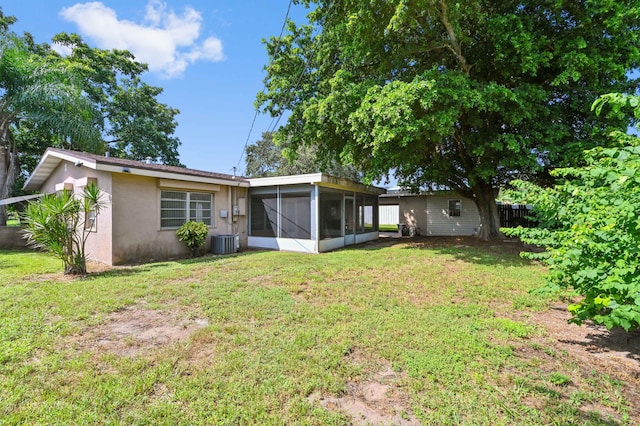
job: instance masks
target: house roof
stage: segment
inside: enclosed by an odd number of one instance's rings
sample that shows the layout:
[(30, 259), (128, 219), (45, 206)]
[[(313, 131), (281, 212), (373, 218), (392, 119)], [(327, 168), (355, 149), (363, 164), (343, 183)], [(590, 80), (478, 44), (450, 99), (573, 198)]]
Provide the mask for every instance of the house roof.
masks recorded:
[(338, 178), (321, 173), (308, 174), (258, 178), (249, 179), (251, 189), (255, 187), (280, 186), (285, 185), (308, 184), (317, 185), (321, 187), (325, 187), (379, 195), (385, 193), (386, 189), (366, 185), (342, 178)]
[(24, 185), (24, 190), (38, 190), (59, 164), (64, 161), (69, 161), (79, 167), (87, 167), (91, 169), (111, 172), (179, 180), (207, 183), (228, 185), (233, 184), (245, 187), (249, 187), (249, 181), (241, 177), (236, 177), (231, 175), (152, 163), (134, 160), (109, 157), (83, 152), (53, 148), (48, 148), (37, 166)]

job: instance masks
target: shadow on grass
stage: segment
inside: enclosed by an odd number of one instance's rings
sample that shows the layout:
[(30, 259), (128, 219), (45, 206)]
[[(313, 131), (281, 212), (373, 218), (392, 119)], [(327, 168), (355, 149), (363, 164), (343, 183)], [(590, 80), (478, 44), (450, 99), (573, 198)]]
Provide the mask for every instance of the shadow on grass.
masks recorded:
[(627, 423), (623, 423), (609, 418), (605, 418), (602, 414), (598, 412), (592, 411), (587, 412), (579, 411), (577, 416), (575, 416), (578, 421), (576, 423), (578, 424), (591, 425), (615, 426), (619, 426)]
[(628, 424), (628, 423), (616, 420), (597, 411), (581, 409), (577, 407), (569, 401), (567, 396), (555, 391), (542, 386), (535, 386), (535, 390), (548, 398), (546, 410), (554, 412), (571, 412), (571, 416), (574, 420), (571, 424), (607, 426), (619, 426)]
[(640, 330), (633, 330), (628, 332), (621, 328), (615, 328), (608, 331), (605, 326), (589, 323), (584, 324), (590, 330), (585, 336), (584, 340), (574, 339), (559, 339), (560, 342), (573, 345), (578, 345), (584, 347), (586, 351), (596, 354), (601, 353), (614, 352), (640, 364)]
[(403, 250), (427, 250), (446, 255), (452, 256), (459, 260), (466, 262), (484, 265), (523, 266), (534, 264), (535, 262), (521, 257), (520, 252), (539, 252), (540, 249), (528, 246), (515, 239), (507, 239), (484, 241), (474, 237), (417, 237), (408, 239), (402, 238), (397, 242), (404, 244)]
[(0, 252), (0, 269), (15, 267), (17, 266), (17, 263), (10, 261), (9, 256), (12, 254), (8, 251), (4, 251)]
[(520, 257), (520, 252), (541, 252), (539, 248), (528, 246), (515, 239), (509, 239), (490, 241), (485, 241), (472, 237), (445, 237), (429, 236), (411, 237), (383, 236), (375, 240), (358, 244), (342, 247), (334, 251), (351, 250), (376, 251), (391, 247), (398, 246), (404, 250), (424, 250), (454, 257), (465, 262), (483, 265), (526, 266), (534, 264), (536, 262)]
[(171, 264), (190, 265), (215, 264), (217, 262), (234, 258), (247, 256), (258, 251), (250, 250), (231, 254), (221, 255), (216, 255), (208, 253), (200, 257), (176, 259), (153, 262), (110, 267), (107, 269), (95, 272), (91, 272), (82, 278), (84, 279), (111, 278), (126, 277), (163, 268)]

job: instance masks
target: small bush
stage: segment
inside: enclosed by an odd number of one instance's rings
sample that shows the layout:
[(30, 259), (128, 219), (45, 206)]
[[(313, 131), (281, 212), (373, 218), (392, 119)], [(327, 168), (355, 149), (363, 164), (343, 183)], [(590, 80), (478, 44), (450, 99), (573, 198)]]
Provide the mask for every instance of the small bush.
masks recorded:
[(192, 257), (195, 257), (198, 249), (200, 247), (204, 244), (206, 238), (209, 232), (207, 225), (201, 222), (190, 221), (182, 225), (176, 232), (179, 240), (186, 244), (186, 245), (191, 252)]

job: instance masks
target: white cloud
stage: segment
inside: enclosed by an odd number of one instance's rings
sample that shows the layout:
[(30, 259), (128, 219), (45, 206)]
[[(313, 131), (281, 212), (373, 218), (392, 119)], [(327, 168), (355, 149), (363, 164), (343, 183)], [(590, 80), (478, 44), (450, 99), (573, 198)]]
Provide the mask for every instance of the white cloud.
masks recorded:
[(199, 43), (202, 21), (201, 13), (190, 7), (186, 7), (181, 15), (177, 14), (164, 3), (159, 0), (148, 0), (144, 22), (140, 24), (127, 20), (119, 20), (115, 11), (100, 2), (79, 3), (61, 10), (60, 15), (65, 19), (76, 24), (80, 34), (92, 40), (101, 49), (126, 49), (132, 52), (137, 60), (148, 64), (150, 71), (158, 73), (168, 78), (177, 77), (183, 74), (188, 66), (197, 61), (220, 61), (224, 59), (222, 41), (212, 36)]
[(55, 42), (51, 44), (52, 51), (53, 50), (62, 56), (65, 57), (71, 54), (71, 48), (65, 45), (58, 43)]

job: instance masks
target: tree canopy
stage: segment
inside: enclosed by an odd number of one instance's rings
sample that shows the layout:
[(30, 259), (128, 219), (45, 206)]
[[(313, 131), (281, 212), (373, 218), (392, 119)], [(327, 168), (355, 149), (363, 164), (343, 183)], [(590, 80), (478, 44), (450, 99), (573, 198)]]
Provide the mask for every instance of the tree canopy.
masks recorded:
[[(75, 140), (92, 150), (101, 149), (100, 135), (94, 124), (99, 116), (97, 109), (84, 95), (81, 84), (74, 73), (63, 63), (50, 63), (43, 58), (32, 53), (24, 39), (18, 37), (6, 30), (14, 20), (3, 16), (0, 11), (0, 77), (0, 199), (4, 199), (10, 194), (19, 171), (19, 157), (22, 147), (16, 133), (21, 123), (28, 123), (33, 129), (46, 129), (54, 138)], [(0, 226), (6, 225), (6, 209), (0, 205)]]
[[(130, 52), (122, 50), (104, 50), (90, 47), (77, 35), (60, 33), (52, 40), (71, 49), (67, 56), (58, 55), (48, 44), (37, 44), (30, 34), (17, 35), (9, 29), (17, 18), (4, 16), (0, 9), (0, 86), (2, 129), (0, 144), (5, 148), (0, 163), (0, 199), (12, 194), (18, 195), (21, 182), (33, 169), (48, 146), (80, 150), (101, 154), (108, 150), (112, 156), (140, 160), (151, 157), (169, 165), (181, 165), (178, 156), (179, 139), (173, 135), (178, 123), (175, 118), (179, 111), (157, 101), (163, 89), (143, 82), (141, 77), (148, 67), (136, 61)], [(4, 208), (0, 207), (0, 225), (4, 223)]]
[(247, 146), (245, 161), (246, 166), (245, 175), (251, 178), (279, 176), (323, 172), (335, 177), (339, 177), (356, 181), (360, 181), (360, 173), (351, 166), (345, 166), (335, 161), (322, 164), (318, 162), (318, 146), (302, 146), (296, 151), (288, 150), (289, 146), (286, 141), (279, 144), (275, 143), (272, 132), (264, 132), (260, 140)]
[(369, 181), (386, 176), (392, 168), (400, 182), (411, 186), (444, 185), (475, 201), (482, 220), (481, 238), (499, 236), (499, 218), (494, 199), (498, 189), (517, 176), (540, 177), (550, 168), (579, 163), (585, 148), (606, 142), (602, 135), (609, 125), (621, 125), (622, 116), (589, 114), (589, 107), (599, 93), (634, 91), (637, 83), (629, 78), (628, 71), (640, 66), (640, 33), (638, 27), (640, 8), (635, 0), (558, 2), (553, 0), (518, 1), (384, 0), (328, 1), (300, 1), (314, 10), (308, 14), (309, 24), (288, 23), (288, 34), (265, 41), (269, 56), (265, 91), (258, 94), (257, 103), (274, 116), (291, 110), (287, 123), (276, 134), (276, 140), (288, 140), (293, 150), (305, 145), (319, 146), (319, 156), (335, 158), (361, 169)]
[(71, 49), (71, 54), (61, 59), (73, 67), (82, 78), (84, 89), (93, 103), (98, 107), (102, 114), (100, 125), (105, 143), (112, 156), (140, 160), (150, 157), (156, 158), (164, 164), (181, 166), (178, 156), (179, 139), (173, 135), (178, 123), (174, 118), (179, 114), (178, 110), (161, 103), (156, 99), (164, 92), (162, 88), (149, 85), (141, 80), (141, 75), (147, 71), (147, 65), (137, 62), (132, 54), (125, 50), (105, 50), (89, 47), (79, 35), (62, 33), (54, 36), (53, 41)]

